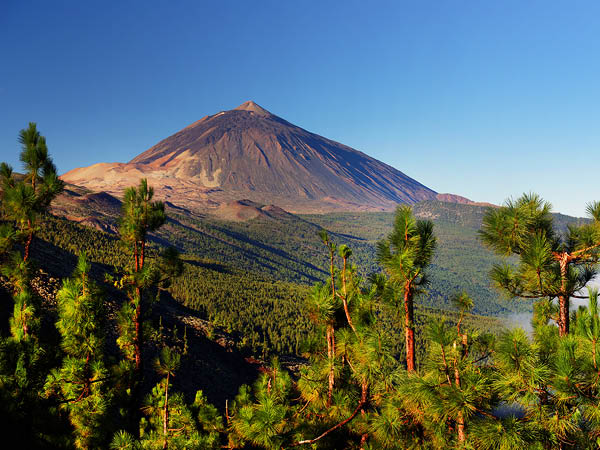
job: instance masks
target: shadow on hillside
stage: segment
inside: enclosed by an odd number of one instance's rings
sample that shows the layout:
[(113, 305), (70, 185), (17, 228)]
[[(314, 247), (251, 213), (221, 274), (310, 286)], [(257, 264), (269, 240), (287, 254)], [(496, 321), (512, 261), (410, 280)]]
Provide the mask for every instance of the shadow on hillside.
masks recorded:
[[(180, 304), (167, 291), (162, 291), (159, 302), (155, 303), (148, 320), (156, 331), (162, 321), (164, 339), (148, 339), (143, 351), (145, 380), (143, 390), (146, 395), (160, 379), (155, 371), (153, 362), (163, 345), (183, 350), (183, 336), (186, 329), (188, 345), (188, 354), (182, 357), (181, 367), (173, 380), (174, 390), (184, 393), (187, 402), (193, 402), (197, 390), (202, 390), (209, 401), (223, 412), (226, 400), (232, 401), (237, 394), (241, 385), (253, 383), (258, 374), (258, 365), (248, 362), (242, 353), (235, 348), (232, 337), (223, 333), (218, 333), (220, 343), (207, 338), (208, 323), (200, 318), (200, 313)], [(113, 273), (113, 266), (92, 262), (91, 275), (102, 289), (105, 295), (108, 320), (105, 343), (106, 354), (112, 364), (123, 358), (116, 344), (118, 333), (116, 317), (121, 306), (126, 299), (125, 294), (104, 281), (105, 273)], [(48, 242), (36, 239), (32, 247), (32, 257), (38, 266), (53, 277), (63, 279), (71, 276), (77, 263), (77, 256)], [(9, 294), (0, 288), (0, 299), (5, 300), (2, 304), (12, 306)], [(45, 314), (52, 326), (56, 320), (53, 306)], [(7, 318), (12, 313), (10, 309), (0, 308), (0, 315)], [(199, 265), (203, 263), (186, 261)], [(208, 267), (215, 270), (220, 268)]]
[(212, 261), (201, 261), (185, 259), (185, 257), (181, 259), (183, 259), (184, 263), (192, 265), (197, 267), (211, 270), (217, 272), (225, 274), (229, 274), (234, 273), (224, 264)]
[[(160, 301), (153, 307), (153, 318), (156, 323), (161, 316), (166, 342), (182, 351), (184, 330), (187, 336), (188, 354), (182, 357), (181, 366), (173, 380), (173, 384), (176, 391), (183, 392), (188, 402), (193, 402), (196, 391), (202, 390), (210, 402), (220, 410), (224, 412), (226, 400), (232, 401), (243, 384), (252, 384), (259, 373), (258, 366), (247, 361), (243, 354), (233, 347), (233, 342), (227, 335), (215, 336), (220, 338), (218, 343), (206, 337), (206, 327), (208, 323), (198, 318), (198, 312), (179, 304), (168, 292), (162, 292)], [(149, 388), (161, 379), (155, 374), (147, 373), (146, 378), (150, 384)], [(148, 350), (157, 354), (160, 349), (156, 348)], [(147, 359), (156, 357), (152, 355), (147, 355)]]
[[(319, 273), (327, 274), (324, 270), (317, 267), (310, 263), (301, 261), (284, 251), (250, 238), (243, 234), (212, 224), (212, 229), (230, 239), (232, 242), (227, 241), (225, 238), (209, 233), (205, 230), (196, 229), (174, 219), (170, 219), (170, 222), (194, 234), (199, 234), (210, 240), (214, 240), (236, 252), (240, 252), (246, 258), (259, 264), (267, 271), (278, 272), (283, 267), (313, 282), (318, 281), (318, 278), (291, 266), (284, 264), (287, 261), (294, 263), (301, 267), (311, 269)], [(267, 254), (263, 255), (252, 249), (253, 247), (262, 249)], [(284, 262), (275, 260), (273, 255), (283, 258)], [(244, 248), (241, 244), (248, 244), (250, 248)]]

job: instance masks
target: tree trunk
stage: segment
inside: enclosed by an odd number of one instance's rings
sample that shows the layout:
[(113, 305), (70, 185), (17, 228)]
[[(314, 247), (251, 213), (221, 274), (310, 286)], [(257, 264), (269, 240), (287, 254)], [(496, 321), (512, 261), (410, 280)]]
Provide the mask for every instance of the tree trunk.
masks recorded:
[(28, 227), (30, 230), (25, 246), (24, 257), (23, 261), (27, 261), (28, 260), (30, 251), (30, 247), (32, 243), (33, 235), (32, 225), (31, 220), (28, 220)]
[(467, 334), (461, 332), (461, 324), (464, 317), (464, 315), (462, 311), (461, 314), (457, 324), (457, 334), (460, 338), (461, 336), (462, 346), (461, 355), (463, 358), (467, 356), (468, 352), (468, 346), (467, 348), (468, 341)]
[(569, 334), (569, 323), (570, 319), (569, 314), (569, 297), (562, 295), (559, 298), (559, 334), (562, 338)]
[(352, 330), (356, 333), (356, 329), (353, 324), (349, 311), (347, 300), (347, 296), (346, 275), (347, 259), (344, 257), (343, 262), (342, 282), (343, 292), (343, 298), (342, 296), (344, 310), (347, 318), (348, 323)]
[(413, 309), (414, 309), (410, 287), (406, 286), (404, 293), (405, 319), (405, 328), (406, 352), (407, 372), (415, 372), (415, 349), (414, 326), (414, 319), (413, 317), (414, 313)]
[(132, 429), (134, 433), (134, 436), (139, 438), (139, 422), (141, 418), (141, 411), (140, 407), (142, 400), (143, 363), (142, 354), (142, 328), (141, 319), (142, 315), (141, 306), (141, 292), (139, 288), (136, 288), (136, 292), (139, 297), (139, 301), (136, 307), (133, 320), (134, 322), (134, 357), (135, 363), (131, 401), (131, 411)]
[(334, 346), (333, 336), (332, 336), (334, 332), (332, 324), (327, 324), (327, 328), (326, 335), (327, 333), (328, 356), (328, 360), (330, 368), (328, 382), (327, 407), (331, 406), (332, 401), (332, 397), (334, 385), (334, 356), (335, 354), (333, 344)]
[(364, 450), (364, 448), (367, 442), (369, 435), (368, 433), (364, 433), (363, 435), (362, 433), (360, 444), (360, 450)]
[[(464, 416), (462, 412), (463, 411), (459, 411), (457, 417), (457, 428), (458, 440), (462, 445), (466, 440)], [(461, 388), (461, 384), (459, 368), (458, 369), (456, 342), (454, 342), (455, 357), (454, 358), (454, 375), (456, 388), (460, 390)]]
[(442, 361), (444, 365), (444, 369), (449, 386), (453, 385), (452, 384), (450, 377), (449, 368), (446, 357), (445, 349), (443, 345), (440, 345), (441, 349)]
[(462, 412), (458, 412), (457, 428), (458, 436), (458, 441), (462, 444), (466, 441), (465, 426), (463, 414)]
[(559, 335), (562, 337), (569, 335), (569, 321), (570, 323), (569, 306), (570, 300), (566, 291), (567, 275), (567, 265), (569, 261), (569, 256), (566, 252), (561, 255), (560, 262), (561, 286), (561, 294), (558, 296), (559, 300)]
[(23, 312), (26, 308), (27, 306), (25, 302), (24, 301), (21, 305), (21, 315), (22, 325), (24, 336), (25, 337), (27, 337), (29, 333), (29, 329), (27, 324), (27, 320), (23, 317)]
[(168, 421), (169, 419), (168, 400), (169, 374), (167, 373), (166, 385), (165, 390), (165, 401), (163, 419), (163, 449), (167, 449), (168, 445), (167, 441), (168, 433)]
[(138, 249), (138, 245), (137, 240), (134, 244), (134, 250), (135, 268), (135, 272), (137, 272), (140, 270), (139, 261)]

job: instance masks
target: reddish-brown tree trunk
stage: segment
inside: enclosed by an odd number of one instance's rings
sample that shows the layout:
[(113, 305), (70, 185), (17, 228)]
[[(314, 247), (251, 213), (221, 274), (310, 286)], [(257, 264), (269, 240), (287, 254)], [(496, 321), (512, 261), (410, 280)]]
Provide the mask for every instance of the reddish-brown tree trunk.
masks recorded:
[(327, 326), (328, 356), (328, 359), (330, 368), (329, 370), (328, 385), (328, 389), (327, 406), (331, 406), (334, 386), (334, 373), (335, 351), (335, 333), (333, 325), (329, 324)]
[[(133, 319), (134, 323), (134, 355), (135, 365), (132, 390), (132, 394), (130, 398), (131, 402), (131, 411), (132, 413), (130, 417), (131, 423), (131, 429), (135, 436), (139, 438), (139, 422), (141, 419), (141, 411), (140, 407), (142, 400), (143, 361), (142, 356), (142, 350), (141, 335), (142, 331), (141, 316), (141, 300), (136, 307)], [(139, 288), (137, 288), (137, 294), (141, 295)]]
[(412, 293), (409, 286), (405, 286), (404, 296), (405, 316), (405, 329), (406, 351), (407, 372), (415, 372), (415, 349), (414, 326), (414, 313), (413, 308)]
[(27, 323), (26, 319), (23, 318), (23, 311), (27, 308), (26, 303), (22, 303), (21, 310), (21, 318), (23, 325), (23, 329), (24, 337), (28, 336), (29, 329)]
[(135, 266), (135, 270), (137, 273), (140, 269), (139, 262), (138, 249), (138, 245), (137, 240), (134, 244), (134, 252)]
[(364, 450), (364, 447), (367, 442), (369, 435), (368, 433), (364, 433), (361, 437), (360, 446), (360, 450)]
[[(457, 428), (458, 440), (461, 444), (465, 442), (466, 438), (465, 429), (465, 424), (464, 417), (462, 411), (459, 411), (457, 418)], [(455, 357), (454, 358), (454, 375), (456, 388), (459, 389), (461, 388), (460, 372), (459, 372), (457, 351), (456, 346), (456, 342), (454, 342)]]
[(460, 412), (458, 414), (457, 426), (458, 440), (460, 443), (464, 443), (466, 440), (465, 426), (463, 414), (464, 413)]
[(561, 295), (559, 298), (559, 323), (558, 321), (559, 329), (559, 335), (562, 337), (569, 335), (569, 323), (570, 319), (569, 314), (569, 300), (567, 296)]
[(560, 262), (561, 286), (561, 294), (558, 296), (559, 300), (559, 319), (558, 323), (559, 327), (559, 334), (561, 337), (569, 335), (569, 327), (570, 323), (569, 308), (570, 299), (566, 291), (567, 275), (567, 265), (569, 260), (569, 256), (566, 252), (561, 255)]
[(24, 257), (23, 261), (27, 261), (29, 257), (30, 251), (30, 247), (32, 243), (33, 235), (32, 225), (31, 220), (28, 220), (28, 227), (30, 230), (25, 246)]

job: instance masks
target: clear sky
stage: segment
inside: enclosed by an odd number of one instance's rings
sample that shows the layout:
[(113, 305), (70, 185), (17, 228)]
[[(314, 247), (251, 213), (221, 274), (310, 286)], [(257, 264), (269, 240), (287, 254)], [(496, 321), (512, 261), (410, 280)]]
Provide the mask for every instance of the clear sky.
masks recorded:
[(498, 203), (527, 191), (535, 191), (554, 204), (556, 211), (583, 216), (586, 202), (600, 199), (598, 170), (600, 143), (600, 1), (479, 1), (269, 1), (52, 1), (0, 0), (0, 158), (19, 168), (17, 132), (33, 120), (45, 136), (60, 172), (99, 162), (126, 161), (204, 115), (234, 108), (248, 99), (306, 129), (351, 146), (393, 166), (438, 192), (452, 192), (475, 200)]

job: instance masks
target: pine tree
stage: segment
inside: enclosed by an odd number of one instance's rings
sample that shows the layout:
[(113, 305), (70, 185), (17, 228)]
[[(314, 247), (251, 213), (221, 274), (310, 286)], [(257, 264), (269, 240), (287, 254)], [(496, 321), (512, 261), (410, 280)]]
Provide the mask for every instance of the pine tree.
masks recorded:
[(549, 299), (558, 298), (558, 315), (554, 318), (559, 328), (560, 336), (566, 336), (569, 332), (569, 306), (571, 297), (582, 297), (578, 293), (596, 273), (595, 265), (600, 259), (600, 202), (595, 202), (588, 205), (587, 210), (593, 222), (579, 226), (569, 226), (566, 235), (558, 235), (553, 228), (553, 220), (551, 214), (551, 205), (535, 194), (525, 194), (515, 201), (509, 200), (502, 208), (490, 208), (485, 215), (480, 233), (481, 238), (484, 243), (499, 254), (506, 256), (517, 255), (520, 263), (516, 269), (508, 263), (494, 266), (491, 276), (496, 285), (511, 296), (536, 299)]
[(146, 242), (148, 233), (156, 230), (165, 223), (166, 219), (163, 202), (152, 202), (154, 191), (152, 187), (148, 187), (146, 179), (142, 179), (138, 188), (129, 188), (125, 191), (122, 208), (123, 212), (120, 229), (121, 238), (132, 251), (133, 265), (130, 270), (129, 287), (129, 295), (134, 309), (133, 314), (133, 324), (134, 328), (133, 341), (135, 369), (141, 379), (143, 359), (142, 354), (142, 331), (143, 303), (142, 299), (143, 289), (152, 285), (157, 279), (157, 273), (146, 266)]
[[(335, 380), (335, 355), (336, 351), (335, 336), (335, 318), (334, 314), (331, 314), (326, 323), (326, 337), (328, 349), (329, 374), (328, 377), (328, 395), (327, 399), (328, 405), (331, 405)], [(328, 247), (330, 262), (330, 293), (333, 305), (337, 299), (336, 293), (335, 272), (334, 260), (336, 249), (336, 244), (330, 241), (327, 232), (324, 230), (320, 230), (319, 235), (322, 241)]]
[(165, 223), (166, 219), (163, 202), (153, 201), (154, 189), (148, 186), (146, 179), (142, 179), (139, 186), (128, 188), (124, 194), (120, 227), (121, 240), (131, 253), (131, 261), (122, 278), (114, 282), (116, 286), (121, 288), (126, 292), (129, 301), (124, 304), (119, 314), (119, 325), (120, 335), (117, 342), (127, 360), (133, 362), (133, 385), (130, 389), (130, 411), (131, 428), (137, 435), (140, 415), (138, 410), (142, 399), (141, 388), (143, 377), (143, 347), (145, 341), (143, 323), (149, 311), (152, 296), (150, 290), (168, 287), (171, 279), (180, 275), (184, 269), (178, 253), (174, 248), (167, 248), (159, 259), (148, 263), (147, 246), (148, 233), (155, 231)]
[[(291, 447), (306, 445), (317, 445), (324, 448), (339, 448), (341, 440), (357, 443), (361, 448), (367, 446), (370, 434), (369, 419), (379, 405), (384, 394), (391, 387), (390, 382), (395, 362), (389, 355), (389, 349), (385, 344), (385, 337), (379, 331), (376, 312), (378, 299), (376, 287), (362, 288), (354, 267), (349, 266), (350, 250), (341, 246), (342, 269), (333, 271), (339, 274), (336, 285), (337, 299), (332, 298), (331, 289), (326, 283), (316, 285), (310, 298), (309, 307), (311, 318), (320, 326), (332, 317), (338, 316), (336, 328), (336, 378), (335, 389), (332, 394), (333, 402), (328, 402), (328, 396), (328, 361), (321, 352), (314, 353), (311, 358), (310, 365), (302, 370), (297, 385), (303, 404), (294, 406), (300, 407), (296, 441), (287, 445)], [(323, 328), (318, 326), (316, 333), (322, 332)], [(344, 299), (348, 307), (342, 306)]]
[(160, 357), (155, 360), (155, 367), (157, 372), (161, 375), (165, 376), (165, 389), (164, 402), (163, 425), (163, 449), (168, 448), (169, 424), (169, 388), (170, 378), (175, 376), (175, 372), (179, 369), (180, 363), (180, 355), (177, 353), (167, 348), (163, 348), (161, 352)]
[(52, 343), (41, 339), (48, 336), (40, 336), (41, 299), (31, 288), (31, 268), (30, 261), (26, 261), (15, 251), (2, 267), (2, 274), (8, 281), (14, 303), (12, 315), (9, 319), (10, 337), (0, 337), (0, 414), (3, 418), (3, 426), (19, 436), (23, 446), (29, 448), (46, 448), (56, 442), (57, 434), (65, 433), (60, 418), (53, 414), (48, 403), (42, 396), (45, 379), (50, 369), (55, 362), (52, 350)]
[[(430, 343), (429, 350), (418, 375), (404, 374), (400, 378), (396, 393), (401, 409), (406, 415), (406, 420), (411, 426), (407, 426), (407, 431), (412, 431), (415, 438), (423, 444), (427, 442), (434, 448), (469, 448), (470, 436), (470, 429), (481, 421), (497, 419), (492, 412), (499, 402), (494, 387), (494, 368), (491, 358), (494, 342), (492, 336), (473, 334), (463, 328), (454, 329), (442, 319), (429, 321), (426, 330), (426, 334)], [(465, 349), (464, 342), (468, 343)]]
[(598, 289), (594, 288), (588, 287), (588, 294), (589, 302), (587, 307), (582, 307), (574, 314), (574, 323), (576, 336), (583, 340), (584, 346), (591, 352), (591, 356), (594, 369), (600, 371), (600, 363), (598, 353), (598, 345), (600, 341), (600, 312), (598, 306)]
[(8, 280), (13, 289), (14, 310), (9, 322), (12, 338), (17, 341), (26, 340), (36, 333), (39, 325), (39, 312), (41, 300), (32, 290), (30, 286), (31, 278), (31, 265), (29, 261), (23, 260), (18, 253), (13, 253), (11, 260), (0, 269), (2, 273)]
[(4, 193), (3, 203), (7, 216), (16, 222), (21, 232), (25, 237), (24, 261), (29, 258), (31, 245), (36, 228), (36, 220), (39, 215), (46, 213), (51, 202), (64, 188), (64, 184), (58, 177), (56, 169), (51, 157), (49, 156), (45, 138), (37, 130), (36, 124), (32, 122), (29, 127), (20, 131), (19, 140), (21, 147), (20, 159), (25, 170), (25, 179), (18, 182), (14, 179), (11, 167), (4, 163), (0, 171)]
[(292, 405), (290, 401), (293, 394), (293, 384), (290, 376), (280, 365), (277, 359), (273, 359), (269, 368), (262, 374), (251, 389), (246, 385), (241, 388), (233, 406), (234, 415), (231, 419), (230, 447), (235, 448), (246, 443), (266, 449), (273, 450), (282, 448), (292, 434), (296, 422), (294, 417), (298, 408)]
[(403, 295), (407, 369), (410, 373), (416, 370), (415, 349), (414, 299), (428, 282), (426, 274), (426, 268), (430, 263), (436, 247), (436, 239), (433, 233), (433, 223), (429, 221), (414, 220), (410, 206), (399, 206), (396, 211), (393, 230), (386, 239), (377, 243), (377, 255), (379, 263), (383, 266), (388, 274), (390, 283)]
[[(56, 363), (52, 332), (41, 334), (41, 308), (42, 300), (31, 287), (32, 274), (30, 252), (34, 233), (39, 224), (39, 217), (46, 213), (51, 202), (64, 186), (56, 174), (56, 170), (48, 154), (45, 140), (37, 131), (35, 124), (30, 124), (29, 128), (21, 131), (19, 140), (22, 145), (21, 158), (25, 171), (25, 178), (20, 180), (7, 163), (0, 163), (1, 206), (0, 241), (0, 260), (2, 275), (7, 279), (14, 302), (13, 313), (9, 320), (10, 336), (0, 338), (0, 414), (4, 419), (2, 425), (20, 437), (22, 446), (32, 448), (55, 446), (63, 439), (63, 424), (60, 418), (53, 413), (48, 401), (42, 397), (44, 383), (50, 368)], [(12, 250), (19, 241), (24, 243), (24, 255)]]
[(111, 393), (108, 387), (108, 371), (104, 362), (104, 348), (105, 322), (104, 299), (89, 274), (91, 266), (85, 254), (81, 254), (72, 278), (64, 281), (61, 290), (57, 293), (58, 313), (59, 318), (56, 325), (62, 337), (61, 345), (65, 356), (61, 367), (52, 371), (47, 380), (45, 390), (47, 396), (54, 396), (58, 398), (61, 409), (68, 411), (70, 421), (75, 431), (75, 447), (82, 449), (97, 448), (103, 441), (106, 415), (111, 399)]
[(356, 332), (356, 329), (353, 323), (349, 308), (349, 300), (351, 299), (351, 295), (354, 291), (348, 287), (349, 270), (348, 263), (349, 258), (352, 256), (352, 250), (346, 245), (344, 244), (339, 247), (339, 256), (342, 258), (343, 264), (340, 276), (342, 284), (342, 290), (341, 294), (337, 294), (341, 297), (343, 304), (344, 310), (348, 324), (353, 331)]
[[(194, 402), (190, 405), (186, 403), (181, 393), (169, 394), (167, 406), (169, 412), (166, 445), (171, 449), (195, 449), (216, 450), (222, 447), (221, 443), (225, 430), (222, 419), (215, 407), (209, 404), (201, 391), (197, 391)], [(157, 384), (146, 398), (143, 406), (144, 416), (140, 422), (141, 438), (137, 439), (127, 431), (121, 430), (114, 435), (110, 445), (111, 449), (127, 450), (140, 449), (163, 449), (165, 444), (164, 425), (166, 377)]]

